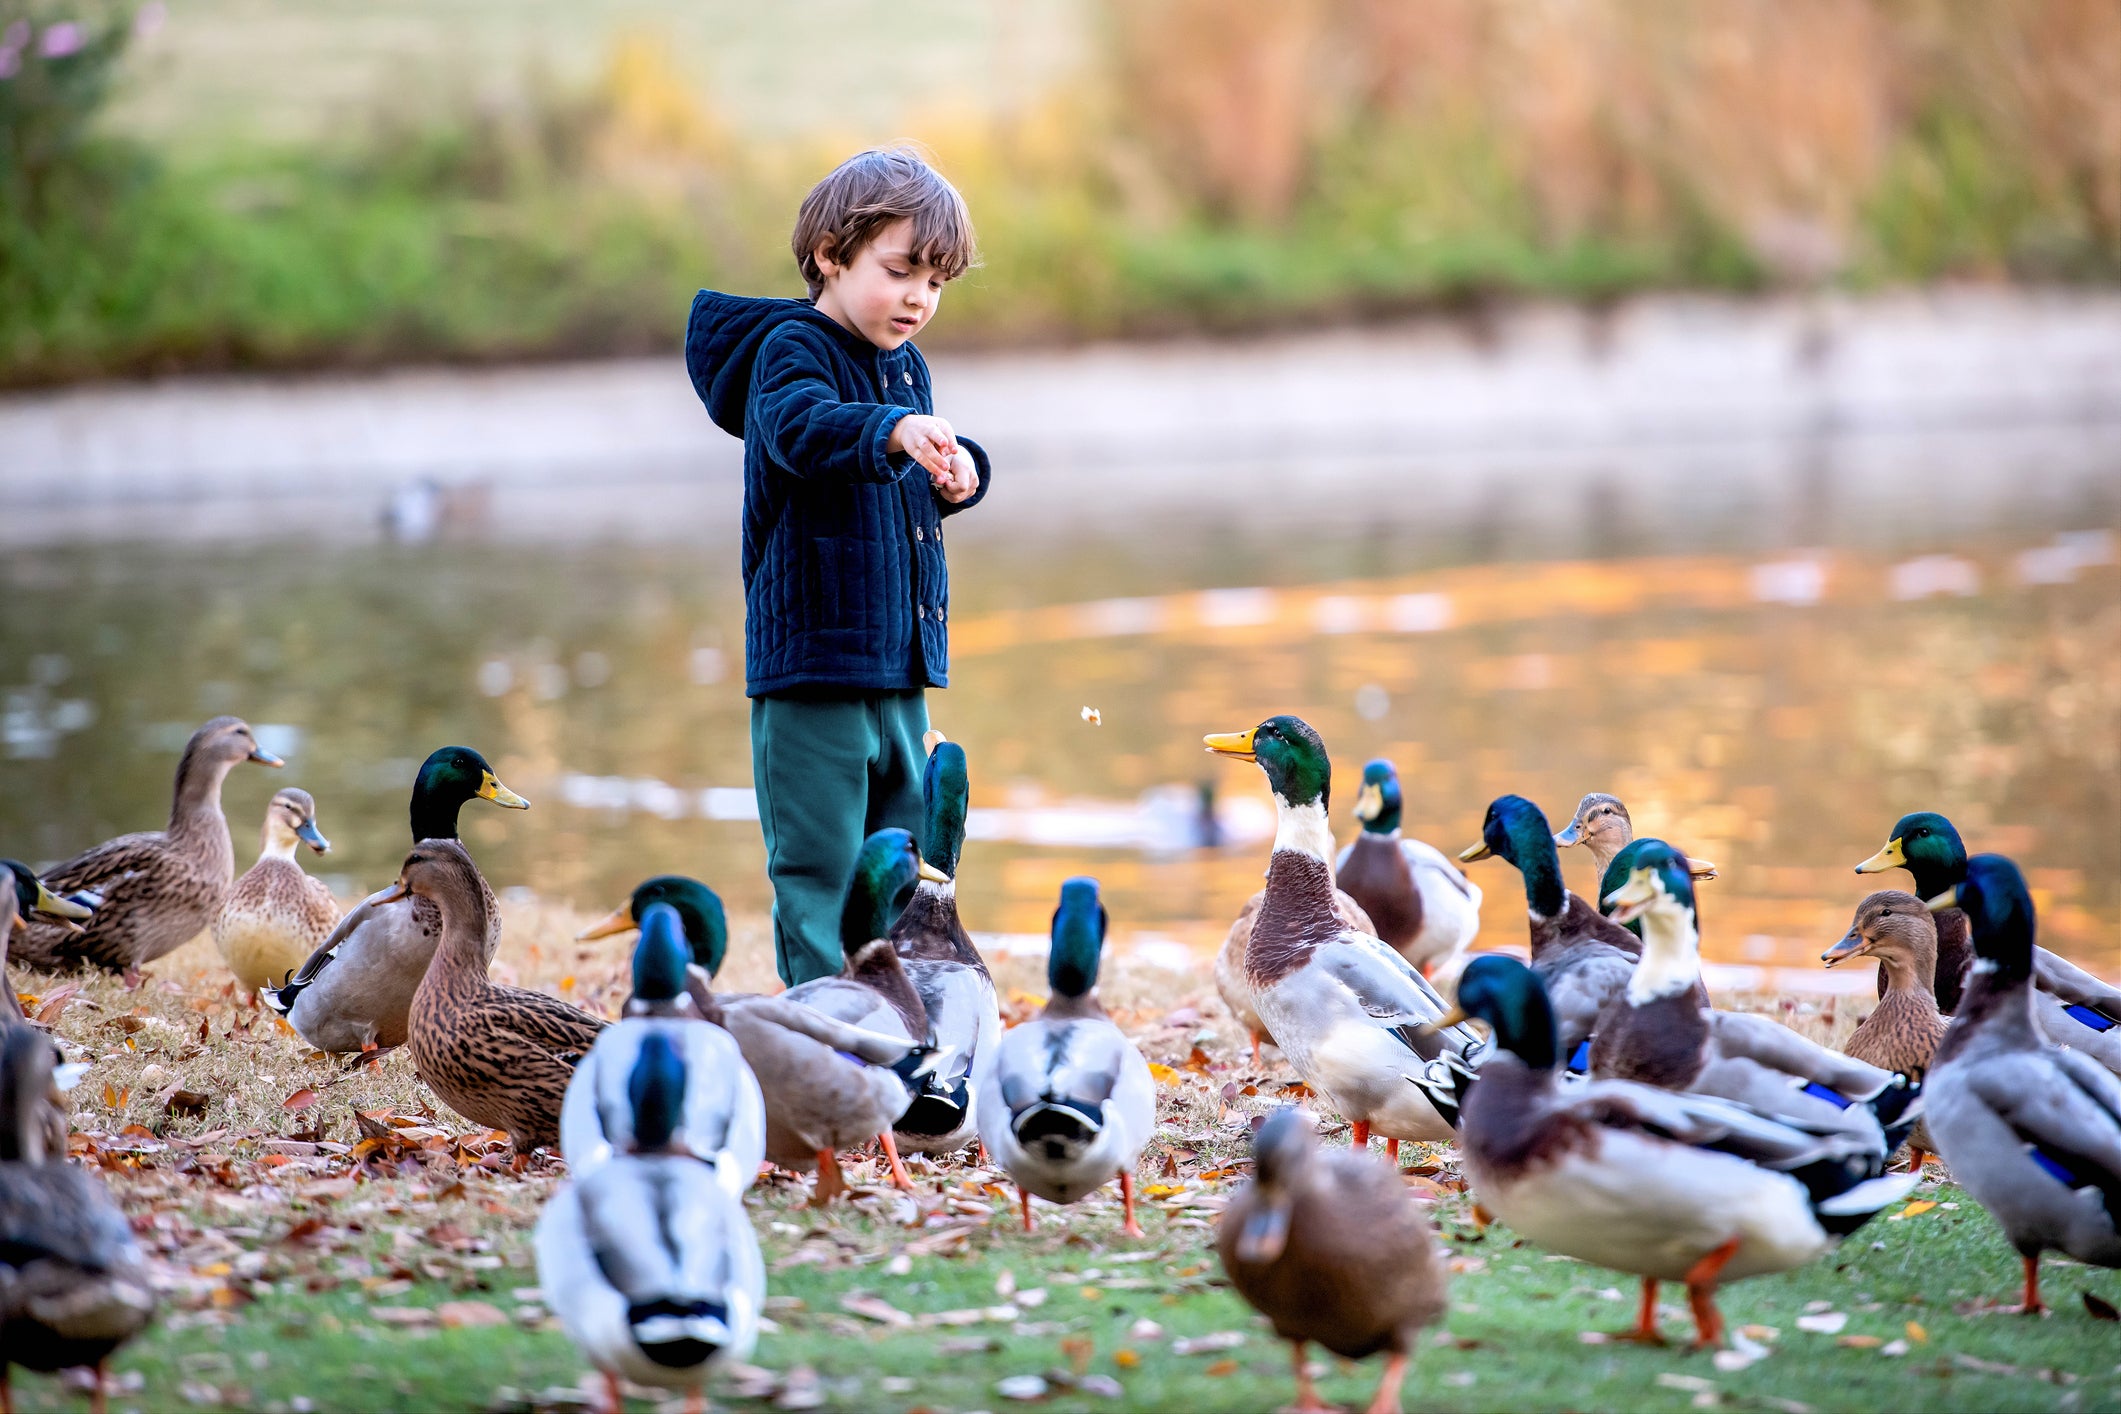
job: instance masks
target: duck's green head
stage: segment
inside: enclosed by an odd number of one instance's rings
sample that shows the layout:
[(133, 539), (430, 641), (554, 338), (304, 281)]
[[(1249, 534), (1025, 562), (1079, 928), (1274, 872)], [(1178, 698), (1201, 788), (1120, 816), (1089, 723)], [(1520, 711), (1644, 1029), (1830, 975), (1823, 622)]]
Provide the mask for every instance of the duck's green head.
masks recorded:
[(640, 932), (633, 956), (633, 993), (635, 999), (648, 1002), (666, 1002), (674, 1000), (685, 992), (687, 968), (692, 956), (685, 937), (683, 920), (677, 909), (666, 903), (650, 903), (639, 922)]
[(1898, 867), (1908, 869), (1916, 881), (1915, 893), (1928, 900), (1963, 879), (1969, 861), (1960, 834), (1949, 820), (1941, 814), (1926, 811), (1906, 814), (1892, 828), (1886, 846), (1854, 868), (1858, 874), (1880, 873)]
[(2031, 976), (2036, 927), (2034, 903), (2020, 869), (2008, 858), (1998, 854), (1981, 854), (1966, 861), (1963, 879), (1925, 902), (1932, 914), (1957, 906), (1966, 913), (1977, 959), (1976, 968), (1990, 971), (1999, 982), (2019, 982)]
[(1244, 732), (1208, 735), (1203, 739), (1208, 751), (1258, 764), (1263, 769), (1276, 796), (1288, 806), (1318, 805), (1322, 810), (1329, 807), (1331, 763), (1322, 739), (1308, 723), (1293, 715), (1278, 715)]
[(1558, 1034), (1551, 1005), (1538, 976), (1519, 960), (1502, 954), (1482, 954), (1469, 963), (1459, 980), (1456, 1009), (1436, 1024), (1440, 1028), (1468, 1019), (1480, 1020), (1491, 1030), (1497, 1050), (1511, 1052), (1533, 1070), (1552, 1070), (1557, 1060)]
[(1389, 759), (1379, 758), (1366, 763), (1354, 813), (1367, 832), (1386, 834), (1401, 828), (1403, 801), (1400, 781), (1395, 767)]
[(635, 887), (627, 902), (577, 935), (579, 942), (622, 933), (641, 926), (651, 905), (662, 904), (674, 909), (681, 921), (683, 937), (692, 959), (712, 977), (717, 974), (726, 957), (728, 934), (725, 907), (713, 890), (695, 878), (675, 874), (654, 876)]
[(1050, 989), (1056, 996), (1083, 997), (1095, 987), (1099, 973), (1101, 953), (1109, 919), (1101, 900), (1098, 881), (1090, 876), (1067, 879), (1061, 887), (1059, 903), (1052, 920), (1048, 972)]
[(633, 1113), (633, 1144), (637, 1152), (652, 1152), (667, 1149), (682, 1123), (687, 1080), (684, 1063), (670, 1037), (652, 1030), (642, 1038), (628, 1082), (628, 1097)]
[(92, 917), (92, 909), (71, 900), (54, 895), (27, 865), (17, 860), (0, 860), (0, 869), (10, 876), (6, 886), (12, 888), (16, 914), (18, 921), (34, 911), (62, 921), (73, 933), (83, 931), (75, 925)]
[(469, 747), (451, 746), (434, 751), (421, 766), (414, 784), (411, 803), (412, 834), (415, 844), (424, 839), (454, 839), (458, 837), (458, 813), (462, 805), (473, 799), (485, 799), (508, 809), (528, 809), (529, 802), (503, 785), (483, 756)]
[(1691, 920), (1696, 919), (1696, 900), (1688, 859), (1662, 840), (1648, 839), (1633, 842), (1628, 848), (1633, 854), (1625, 881), (1602, 900), (1616, 922), (1630, 923), (1657, 909), (1675, 909)]
[(969, 799), (969, 779), (966, 757), (962, 747), (947, 740), (938, 740), (929, 754), (923, 781), (924, 817), (921, 845), (922, 858), (944, 875), (954, 879), (963, 846)]
[(865, 840), (848, 883), (841, 921), (841, 941), (850, 959), (873, 941), (886, 937), (912, 898), (918, 882), (924, 878), (943, 883), (945, 876), (922, 861), (910, 832), (896, 827), (879, 830)]
[(1491, 802), (1484, 818), (1481, 841), (1459, 853), (1459, 861), (1469, 863), (1498, 855), (1517, 868), (1523, 876), (1528, 906), (1542, 918), (1558, 917), (1566, 906), (1566, 893), (1561, 878), (1558, 852), (1546, 817), (1536, 804), (1521, 796), (1507, 794)]

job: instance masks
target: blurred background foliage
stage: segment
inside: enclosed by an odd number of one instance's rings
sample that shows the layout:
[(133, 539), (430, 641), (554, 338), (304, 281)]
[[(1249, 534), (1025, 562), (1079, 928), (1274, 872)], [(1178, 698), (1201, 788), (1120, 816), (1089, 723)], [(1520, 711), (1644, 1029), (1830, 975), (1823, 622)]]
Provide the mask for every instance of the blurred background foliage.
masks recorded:
[[(796, 202), (813, 179), (854, 146), (906, 136), (925, 143), (971, 200), (987, 263), (955, 288), (936, 340), (985, 344), (1242, 329), (1370, 318), (1518, 293), (1599, 299), (1654, 286), (1733, 290), (1967, 279), (2110, 282), (2121, 276), (2121, 4), (2105, 0), (1121, 0), (1056, 4), (1073, 56), (1000, 102), (975, 103), (901, 63), (878, 61), (871, 82), (921, 93), (884, 117), (821, 95), (814, 122), (760, 126), (704, 78), (691, 43), (615, 8), (587, 62), (511, 52), (380, 71), (366, 95), (318, 97), (299, 137), (235, 130), (180, 142), (168, 102), (128, 104), (129, 90), (169, 85), (154, 56), (186, 25), (238, 21), (209, 3), (164, 9), (78, 0), (0, 0), (0, 382), (18, 384), (186, 369), (331, 366), (656, 352), (676, 347), (686, 298), (698, 285), (799, 294), (785, 240)], [(857, 25), (792, 36), (769, 83), (801, 87), (808, 67), (860, 74), (868, 36)]]

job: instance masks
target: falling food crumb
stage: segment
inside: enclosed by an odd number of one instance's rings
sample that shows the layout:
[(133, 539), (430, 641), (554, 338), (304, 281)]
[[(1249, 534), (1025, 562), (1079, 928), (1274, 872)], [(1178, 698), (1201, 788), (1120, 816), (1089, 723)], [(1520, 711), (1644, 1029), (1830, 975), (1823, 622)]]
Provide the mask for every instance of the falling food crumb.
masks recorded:
[(1092, 725), (1101, 725), (1101, 714), (1098, 709), (1085, 705), (1081, 710), (1081, 719)]

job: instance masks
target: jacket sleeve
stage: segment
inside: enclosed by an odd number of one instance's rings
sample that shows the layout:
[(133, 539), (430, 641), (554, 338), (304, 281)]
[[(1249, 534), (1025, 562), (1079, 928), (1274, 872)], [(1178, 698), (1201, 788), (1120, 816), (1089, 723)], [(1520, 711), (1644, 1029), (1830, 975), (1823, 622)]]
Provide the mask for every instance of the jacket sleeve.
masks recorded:
[(980, 445), (960, 435), (957, 439), (960, 446), (969, 452), (974, 462), (979, 479), (979, 483), (973, 495), (962, 502), (953, 504), (936, 495), (935, 499), (939, 514), (946, 517), (965, 511), (977, 505), (987, 494), (991, 484), (991, 464), (988, 455)]
[(911, 457), (884, 451), (895, 425), (913, 409), (893, 405), (844, 401), (836, 390), (827, 356), (811, 344), (798, 325), (768, 339), (755, 367), (752, 424), (774, 465), (789, 474), (809, 479), (892, 483), (915, 464)]

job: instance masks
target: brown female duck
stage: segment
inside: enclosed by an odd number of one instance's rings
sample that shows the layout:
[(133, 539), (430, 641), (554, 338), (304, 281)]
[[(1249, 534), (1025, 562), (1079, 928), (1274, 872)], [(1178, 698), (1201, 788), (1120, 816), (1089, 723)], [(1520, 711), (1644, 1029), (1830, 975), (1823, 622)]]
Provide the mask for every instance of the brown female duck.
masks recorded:
[(1320, 1150), (1310, 1116), (1291, 1106), (1269, 1116), (1254, 1140), (1256, 1178), (1234, 1197), (1218, 1225), (1217, 1252), (1235, 1290), (1272, 1322), (1277, 1335), (1291, 1343), (1300, 1410), (1324, 1410), (1306, 1369), (1306, 1345), (1314, 1340), (1345, 1359), (1360, 1359), (1384, 1350), (1389, 1359), (1369, 1414), (1397, 1414), (1406, 1365), (1424, 1329), (1440, 1320), (1447, 1307), (1445, 1268), (1428, 1220), (1391, 1168), (1359, 1152)]
[(298, 842), (323, 855), (331, 847), (316, 825), (314, 800), (305, 790), (289, 787), (277, 792), (267, 807), (258, 860), (236, 882), (213, 925), (214, 942), (242, 988), (254, 995), (261, 988), (287, 978), (329, 935), (341, 910), (328, 885), (302, 871), (294, 856)]
[[(1888, 890), (1872, 893), (1859, 904), (1847, 935), (1821, 956), (1827, 968), (1857, 957), (1874, 956), (1881, 962), (1887, 990), (1842, 1048), (1845, 1054), (1877, 1067), (1907, 1075), (1926, 1074), (1950, 1021), (1939, 1010), (1933, 987), (1937, 954), (1937, 928), (1923, 901), (1906, 892)], [(1908, 1140), (1913, 1170), (1920, 1172), (1927, 1153), (1934, 1151), (1925, 1123), (1918, 1121)]]
[(494, 984), (488, 977), (489, 894), (470, 855), (456, 841), (426, 840), (407, 856), (395, 891), (433, 902), (441, 919), (441, 937), (431, 963), (411, 1002), (409, 1048), (421, 1077), (445, 1103), (472, 1122), (508, 1132), (520, 1170), (534, 1148), (556, 1144), (563, 1100), (575, 1067), (607, 1023), (544, 993)]
[(218, 915), (235, 879), (233, 843), (220, 801), (222, 783), (235, 764), (247, 760), (278, 768), (283, 762), (259, 746), (249, 724), (228, 715), (207, 721), (190, 738), (177, 769), (169, 828), (114, 838), (43, 873), (44, 882), (58, 895), (97, 895), (94, 918), (82, 929), (70, 930), (56, 922), (29, 922), (14, 948), (20, 962), (50, 968), (90, 963), (114, 971), (131, 971), (172, 951), (206, 930)]

